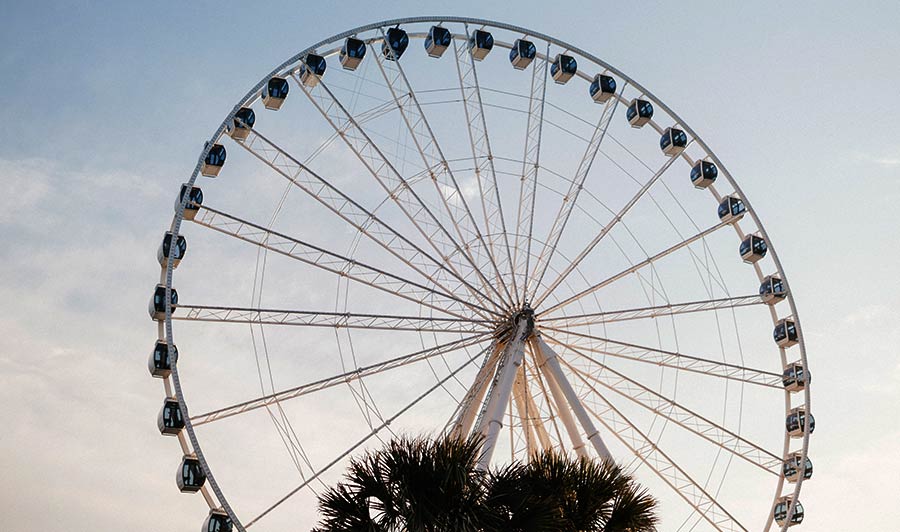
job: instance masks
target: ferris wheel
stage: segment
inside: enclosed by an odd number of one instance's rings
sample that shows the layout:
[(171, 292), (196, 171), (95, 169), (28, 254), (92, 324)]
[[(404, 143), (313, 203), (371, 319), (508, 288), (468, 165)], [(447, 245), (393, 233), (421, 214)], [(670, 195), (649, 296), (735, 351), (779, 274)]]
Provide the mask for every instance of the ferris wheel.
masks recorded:
[(772, 243), (737, 181), (694, 130), (644, 87), (591, 53), (559, 39), (509, 24), (463, 17), (416, 17), (372, 23), (318, 42), (278, 66), (240, 99), (203, 148), (197, 167), (177, 193), (174, 216), (157, 252), (161, 274), (148, 308), (159, 332), (148, 368), (166, 387), (158, 429), (178, 438), (183, 456), (175, 477), (181, 491), (201, 493), (209, 507), (203, 531), (279, 530), (315, 524), (316, 494), (339, 479), (350, 458), (401, 434), (484, 435), (483, 469), (549, 449), (622, 463), (659, 499), (664, 530), (784, 530), (803, 521), (800, 487), (813, 473), (807, 450), (814, 423), (810, 407), (810, 377), (797, 308)]

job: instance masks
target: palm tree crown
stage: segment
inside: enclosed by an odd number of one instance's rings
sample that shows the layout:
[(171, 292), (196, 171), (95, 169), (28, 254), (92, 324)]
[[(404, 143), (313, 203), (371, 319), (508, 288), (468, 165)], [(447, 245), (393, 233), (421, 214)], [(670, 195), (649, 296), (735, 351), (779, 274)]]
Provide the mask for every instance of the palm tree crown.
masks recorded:
[(517, 462), (489, 472), (480, 471), (477, 466), (482, 440), (476, 436), (468, 439), (448, 438), (433, 440), (425, 438), (402, 438), (392, 441), (384, 448), (352, 460), (343, 482), (319, 496), (321, 520), (316, 532), (594, 532), (654, 532), (656, 528), (656, 500), (635, 482), (632, 477), (611, 461), (598, 462), (584, 457), (576, 459), (551, 451), (545, 451), (526, 463)]

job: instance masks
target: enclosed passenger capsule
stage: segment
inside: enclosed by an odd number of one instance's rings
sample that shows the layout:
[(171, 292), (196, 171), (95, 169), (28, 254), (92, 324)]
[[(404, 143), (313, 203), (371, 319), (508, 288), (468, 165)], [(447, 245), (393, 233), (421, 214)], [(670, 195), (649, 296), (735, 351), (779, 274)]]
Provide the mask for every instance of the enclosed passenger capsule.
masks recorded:
[(767, 245), (764, 239), (760, 236), (753, 234), (747, 235), (741, 243), (739, 250), (742, 260), (749, 264), (755, 263), (765, 257), (767, 250)]
[(765, 277), (759, 288), (759, 294), (763, 302), (770, 305), (773, 305), (781, 301), (786, 297), (787, 293), (781, 278), (776, 275), (770, 275)]
[(255, 114), (253, 110), (246, 107), (241, 107), (235, 114), (232, 123), (227, 127), (227, 132), (233, 139), (240, 140), (246, 139), (255, 122)]
[[(167, 231), (158, 249), (157, 255), (158, 261), (162, 267), (166, 267), (171, 248), (173, 235), (171, 231)], [(187, 249), (186, 240), (183, 235), (179, 235), (175, 240), (175, 251), (173, 261), (173, 268), (177, 268), (185, 254)]]
[(300, 68), (299, 74), (299, 78), (302, 84), (309, 87), (314, 87), (319, 81), (324, 74), (327, 66), (325, 58), (319, 55), (310, 53), (306, 55)]
[(690, 178), (693, 185), (697, 188), (701, 189), (706, 188), (715, 182), (718, 172), (717, 166), (711, 162), (703, 160), (699, 160), (694, 165), (690, 173)]
[(232, 532), (233, 528), (232, 522), (227, 513), (220, 508), (210, 510), (209, 514), (203, 523), (202, 532)]
[(799, 524), (803, 521), (804, 511), (802, 506), (798, 500), (791, 508), (791, 496), (785, 496), (778, 499), (774, 507), (773, 514), (775, 520), (781, 528), (788, 522), (788, 527)]
[(210, 149), (201, 167), (201, 175), (208, 177), (217, 177), (226, 159), (226, 151), (224, 146), (220, 144), (214, 144)]
[(719, 205), (718, 210), (718, 216), (721, 221), (730, 223), (740, 220), (746, 212), (746, 209), (742, 200), (735, 196), (726, 196)]
[(687, 144), (687, 137), (684, 131), (673, 127), (669, 127), (664, 131), (660, 139), (660, 147), (664, 154), (671, 157), (681, 154), (684, 150)]
[[(165, 319), (165, 286), (161, 284), (158, 284), (155, 289), (149, 304), (149, 313), (152, 319), (157, 321)], [(172, 287), (170, 300), (173, 308), (177, 305), (178, 296), (176, 290)]]
[[(190, 189), (189, 198), (185, 206), (183, 219), (188, 220), (193, 220), (201, 204), (202, 206), (203, 196), (201, 189), (195, 186), (191, 186)], [(185, 195), (188, 193), (189, 185), (185, 183), (181, 186), (179, 194), (174, 204), (174, 209), (177, 214)]]
[(173, 345), (171, 349), (167, 343), (163, 341), (157, 340), (148, 362), (148, 369), (153, 377), (162, 378), (166, 378), (170, 375), (172, 366), (177, 360), (178, 351), (176, 346)]
[(434, 58), (440, 58), (451, 44), (452, 36), (449, 30), (441, 26), (432, 26), (424, 41), (424, 46), (428, 55)]
[(194, 454), (189, 455), (185, 455), (176, 474), (176, 482), (179, 488), (183, 492), (196, 492), (200, 490), (205, 482), (206, 476), (199, 461)]
[(811, 375), (804, 367), (801, 361), (797, 361), (787, 365), (784, 369), (782, 381), (785, 389), (791, 392), (798, 392), (803, 390), (811, 381)]
[(262, 92), (262, 100), (266, 109), (273, 110), (279, 110), (289, 93), (289, 83), (285, 78), (279, 77), (272, 77), (264, 86)]
[(173, 396), (165, 400), (163, 406), (160, 411), (158, 417), (158, 427), (162, 435), (177, 435), (184, 427), (185, 423), (178, 402)]
[(605, 103), (615, 94), (617, 85), (614, 78), (601, 74), (597, 74), (594, 78), (589, 88), (589, 94), (595, 103)]
[(382, 45), (382, 53), (385, 58), (389, 60), (399, 60), (407, 48), (409, 43), (408, 33), (398, 27), (387, 29), (386, 36), (386, 40)]
[(563, 54), (558, 54), (551, 65), (550, 72), (556, 84), (565, 84), (577, 71), (577, 62), (575, 58), (571, 56)]
[(536, 48), (532, 41), (521, 39), (517, 39), (511, 48), (509, 54), (509, 59), (513, 67), (518, 70), (523, 70), (529, 66), (536, 56)]
[(345, 40), (339, 55), (340, 62), (343, 69), (353, 71), (357, 68), (365, 56), (367, 47), (364, 41), (353, 37), (350, 37)]
[(649, 101), (638, 99), (633, 99), (626, 111), (626, 117), (631, 126), (635, 128), (639, 128), (646, 124), (653, 116), (653, 106)]
[(786, 318), (777, 322), (777, 323), (773, 330), (773, 338), (779, 347), (790, 347), (797, 344), (799, 341), (798, 333), (795, 322), (790, 318)]
[(492, 49), (494, 44), (494, 40), (491, 33), (483, 30), (476, 30), (470, 38), (468, 45), (471, 53), (474, 59), (480, 61), (484, 59)]
[(813, 471), (813, 466), (810, 458), (803, 459), (801, 452), (796, 452), (791, 454), (783, 464), (783, 472), (785, 479), (792, 483), (796, 483), (801, 478), (804, 480), (811, 478)]
[(812, 434), (815, 428), (815, 422), (814, 418), (811, 414), (807, 414), (804, 407), (803, 406), (792, 409), (786, 420), (786, 429), (791, 438), (801, 438), (807, 431)]

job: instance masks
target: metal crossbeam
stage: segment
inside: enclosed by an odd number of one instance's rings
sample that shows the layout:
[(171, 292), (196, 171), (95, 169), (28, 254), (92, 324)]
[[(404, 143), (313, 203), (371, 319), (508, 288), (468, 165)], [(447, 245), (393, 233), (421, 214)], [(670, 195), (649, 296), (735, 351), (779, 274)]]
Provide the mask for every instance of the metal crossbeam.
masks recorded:
[[(727, 222), (720, 222), (720, 223), (698, 233), (658, 253), (639, 263), (633, 265), (625, 270), (590, 287), (542, 311), (541, 315), (550, 313), (560, 308), (591, 294), (604, 287), (642, 268), (711, 234), (720, 228), (731, 225)], [(548, 290), (545, 294), (549, 295), (552, 291)], [(560, 282), (565, 277), (560, 275)]]
[[(532, 70), (531, 85), (522, 170), (519, 195), (515, 241), (512, 264), (512, 276), (515, 287), (522, 286), (522, 295), (516, 295), (519, 306), (523, 305), (527, 297), (528, 274), (530, 266), (532, 235), (538, 173), (540, 166), (540, 153), (544, 111), (546, 100), (546, 85), (548, 74), (548, 59), (535, 58), (531, 63)], [(548, 42), (545, 57), (549, 57), (550, 42)], [(524, 265), (519, 264), (524, 260)]]
[[(616, 97), (608, 100), (604, 105), (603, 110), (577, 168), (574, 179), (571, 180), (569, 189), (563, 198), (559, 210), (534, 266), (534, 275), (529, 281), (527, 292), (534, 301), (535, 306), (539, 305), (546, 296), (535, 299), (551, 260), (555, 252), (588, 175), (605, 136), (620, 99)], [(547, 289), (548, 293), (552, 292), (564, 278), (566, 274), (560, 276), (560, 280)], [(625, 89), (624, 83), (619, 93)], [(597, 242), (603, 237), (598, 237)]]
[(477, 354), (467, 360), (450, 373), (391, 416), (375, 427), (367, 434), (316, 472), (247, 523), (244, 528), (248, 528), (270, 513), (276, 508), (292, 497), (348, 456), (381, 431), (386, 428), (436, 390), (444, 386), (446, 382), (453, 378), (481, 355)]
[[(460, 89), (462, 94), (465, 115), (477, 183), (481, 200), (486, 233), (491, 254), (497, 259), (501, 271), (511, 271), (512, 258), (497, 180), (493, 157), (484, 111), (484, 106), (474, 58), (468, 47), (470, 40), (468, 25), (465, 25), (466, 41), (460, 44), (456, 38), (453, 43)], [(510, 278), (507, 282), (515, 288), (515, 280)]]
[(567, 336), (563, 345), (572, 346), (582, 350), (613, 357), (648, 363), (655, 365), (753, 384), (780, 390), (783, 390), (782, 376), (780, 374), (704, 358), (696, 357), (680, 353), (603, 338), (550, 327), (543, 327), (542, 330)]
[[(305, 192), (352, 226), (421, 275), (444, 293), (456, 294), (461, 284), (469, 293), (478, 293), (477, 289), (450, 269), (443, 261), (436, 259), (385, 222), (373, 212), (365, 208), (342, 191), (262, 135), (257, 129), (253, 129), (246, 139), (237, 143), (269, 166), (279, 174)], [(442, 274), (447, 274), (457, 282), (456, 291), (446, 288), (447, 276)], [(491, 310), (490, 313), (500, 316), (499, 312)]]
[(358, 313), (269, 309), (241, 307), (192, 305), (179, 304), (172, 313), (172, 320), (233, 323), (254, 323), (259, 324), (381, 330), (460, 333), (465, 334), (474, 334), (485, 331), (485, 327), (490, 327), (491, 322), (476, 320), (464, 320), (453, 318), (436, 318)]
[(466, 318), (469, 312), (474, 310), (481, 315), (490, 315), (488, 310), (451, 295), (345, 256), (327, 250), (323, 248), (266, 228), (204, 205), (202, 205), (193, 222), (197, 224), (305, 263), (310, 265), (418, 304), (458, 318)]
[(556, 343), (566, 346), (567, 350), (579, 356), (598, 367), (600, 371), (589, 373), (575, 367), (563, 359), (563, 363), (571, 370), (648, 410), (674, 423), (697, 436), (710, 442), (775, 476), (781, 475), (782, 458), (701, 415), (660, 394), (602, 363), (576, 348), (558, 341)]
[[(570, 273), (576, 269), (585, 258), (599, 243), (622, 219), (625, 215), (638, 201), (661, 177), (677, 158), (670, 156), (663, 165), (648, 181), (601, 230), (581, 252), (564, 269), (539, 297), (536, 297), (534, 305), (536, 309), (567, 277)], [(549, 267), (549, 259), (544, 262), (544, 271)], [(538, 281), (535, 285), (535, 293), (540, 287)], [(562, 235), (560, 230), (556, 240)], [(618, 101), (618, 97), (613, 100)]]
[(568, 327), (591, 326), (631, 320), (653, 318), (700, 312), (735, 308), (763, 304), (762, 298), (758, 295), (743, 296), (706, 300), (683, 303), (678, 303), (629, 309), (554, 317), (541, 317), (538, 321), (547, 326), (559, 328)]
[[(503, 289), (508, 301), (513, 300), (490, 247), (484, 238), (473, 215), (466, 199), (429, 123), (399, 60), (391, 60), (382, 56), (375, 48), (374, 43), (370, 43), (370, 50), (395, 101), (415, 147), (425, 167), (435, 170), (430, 172), (430, 177), (450, 221), (462, 243), (479, 242), (486, 257), (473, 255), (479, 251), (478, 247), (466, 245), (464, 249), (474, 264), (491, 267), (495, 280)], [(389, 49), (388, 53), (393, 55), (393, 51)]]
[(483, 342), (490, 338), (487, 333), (484, 333), (446, 343), (427, 349), (418, 351), (382, 362), (363, 367), (344, 373), (299, 386), (294, 387), (271, 394), (191, 417), (192, 426), (197, 426), (269, 406), (339, 385), (356, 381), (363, 378), (466, 348)]
[(585, 405), (592, 415), (645, 465), (658, 476), (679, 496), (718, 531), (725, 532), (747, 532), (746, 528), (709, 493), (640, 429), (626, 417), (580, 374), (577, 374), (583, 383), (592, 390), (599, 401), (598, 406)]
[(341, 137), (371, 175), (403, 213), (410, 223), (442, 258), (442, 264), (484, 305), (500, 308), (490, 296), (478, 290), (465, 279), (472, 274), (480, 278), (482, 285), (501, 299), (500, 293), (488, 280), (461, 245), (438, 219), (429, 205), (418, 195), (324, 81), (320, 81), (313, 87), (307, 86), (294, 74), (293, 79), (314, 106), (335, 131), (343, 131)]

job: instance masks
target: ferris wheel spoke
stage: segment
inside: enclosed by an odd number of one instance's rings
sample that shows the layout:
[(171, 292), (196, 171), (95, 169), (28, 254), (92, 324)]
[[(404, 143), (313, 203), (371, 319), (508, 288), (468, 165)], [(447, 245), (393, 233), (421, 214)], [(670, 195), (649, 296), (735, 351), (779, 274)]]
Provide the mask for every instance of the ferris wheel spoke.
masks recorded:
[[(474, 312), (483, 317), (491, 315), (489, 310), (454, 296), (383, 270), (305, 242), (215, 209), (203, 204), (192, 222), (199, 225), (280, 254), (395, 296), (458, 318), (468, 318), (470, 313)], [(428, 302), (435, 299), (439, 304)]]
[[(582, 350), (613, 357), (641, 362), (721, 378), (767, 387), (783, 391), (782, 374), (747, 367), (650, 347), (643, 346), (551, 327), (541, 327), (541, 330), (567, 336), (565, 345), (576, 347)], [(559, 341), (548, 336), (551, 342)]]
[[(706, 237), (723, 227), (731, 225), (729, 222), (720, 222), (652, 256), (641, 262), (637, 263), (617, 274), (587, 288), (580, 292), (541, 311), (541, 315), (547, 314), (581, 299), (649, 265), (693, 243)], [(564, 271), (557, 280), (561, 282), (567, 275)], [(544, 297), (550, 294), (552, 290), (547, 290)], [(566, 267), (566, 271), (571, 271), (572, 269)]]
[[(481, 198), (485, 226), (489, 247), (493, 256), (498, 257), (511, 269), (512, 263), (512, 254), (500, 197), (490, 140), (485, 117), (481, 89), (478, 79), (474, 55), (469, 51), (468, 44), (471, 39), (468, 24), (465, 24), (466, 40), (461, 45), (457, 39), (453, 39), (454, 55), (469, 137), (476, 180)], [(515, 280), (510, 280), (515, 289)]]
[[(602, 113), (595, 127), (591, 138), (580, 161), (574, 178), (570, 182), (569, 190), (563, 198), (558, 212), (536, 262), (534, 269), (534, 276), (528, 290), (536, 307), (546, 296), (536, 299), (541, 283), (555, 252), (588, 175), (617, 108), (620, 98), (610, 98), (604, 106)], [(552, 292), (567, 274), (565, 271), (560, 277), (546, 292)], [(625, 89), (624, 83), (619, 94)], [(623, 210), (619, 215), (625, 214)]]
[(615, 322), (650, 318), (654, 319), (660, 317), (743, 307), (764, 304), (762, 298), (758, 295), (749, 295), (734, 297), (722, 298), (644, 307), (610, 311), (553, 317), (543, 317), (539, 319), (539, 323), (550, 327), (571, 327), (601, 325)]
[[(375, 213), (362, 206), (327, 180), (323, 178), (254, 129), (245, 140), (237, 143), (266, 164), (287, 180), (308, 194), (357, 230), (425, 278), (443, 292), (455, 294), (454, 290), (448, 290), (438, 279), (438, 275), (441, 271), (451, 276), (470, 293), (480, 293), (476, 288), (450, 269), (443, 262), (436, 259), (378, 217)], [(499, 312), (492, 310), (488, 313), (500, 316)], [(484, 300), (487, 296), (481, 295), (479, 299)]]
[[(523, 293), (520, 300), (517, 294), (518, 305), (523, 305), (527, 297), (528, 273), (530, 264), (531, 248), (538, 173), (540, 166), (540, 153), (544, 111), (546, 102), (546, 83), (548, 75), (548, 60), (532, 61), (531, 68), (532, 72), (523, 161), (518, 203), (515, 242), (511, 272), (514, 286), (522, 285)], [(545, 57), (549, 58), (550, 43), (548, 41)], [(524, 259), (524, 264), (519, 271), (519, 262)], [(521, 276), (521, 281), (517, 280), (517, 276)]]
[(775, 476), (780, 476), (783, 462), (781, 457), (769, 451), (699, 414), (660, 394), (602, 363), (575, 347), (556, 340), (555, 343), (565, 346), (567, 350), (597, 367), (600, 371), (589, 373), (573, 366), (562, 358), (562, 362), (570, 371), (575, 372), (657, 415), (669, 420), (682, 428)]
[[(407, 180), (402, 176), (356, 120), (324, 82), (320, 81), (313, 87), (308, 87), (293, 74), (295, 81), (313, 105), (335, 130), (344, 132), (341, 136), (350, 150), (354, 153), (372, 176), (397, 205), (412, 225), (444, 260), (442, 264), (462, 282), (468, 277), (463, 272), (467, 269), (479, 277), (482, 285), (502, 300), (502, 296), (488, 280), (477, 264), (472, 261), (469, 256), (423, 200), (412, 188)], [(464, 286), (484, 304), (491, 304), (498, 308), (502, 308), (499, 304), (467, 282), (463, 282)]]
[[(387, 60), (374, 48), (374, 44), (370, 42), (370, 48), (418, 152), (426, 168), (434, 169), (430, 174), (431, 179), (460, 241), (465, 243), (476, 239), (481, 244), (493, 269), (495, 280), (503, 289), (508, 301), (513, 302), (506, 281), (501, 274), (496, 259), (481, 232), (462, 191), (432, 129), (401, 64), (399, 60)], [(471, 247), (467, 246), (465, 250), (473, 263), (479, 263), (471, 253)], [(387, 53), (394, 54), (389, 47)], [(382, 29), (382, 37), (387, 40)]]
[(280, 391), (194, 416), (190, 417), (193, 427), (263, 408), (292, 399), (317, 392), (340, 385), (354, 382), (376, 374), (386, 372), (421, 361), (448, 354), (482, 343), (489, 339), (489, 333), (480, 333), (425, 349), (366, 366), (344, 373)]
[(748, 532), (746, 528), (709, 493), (680, 466), (668, 456), (665, 452), (618, 409), (580, 372), (575, 372), (578, 377), (593, 393), (598, 402), (597, 406), (585, 405), (588, 411), (647, 467), (652, 471), (689, 505), (718, 531), (727, 532)]
[(458, 367), (394, 414), (375, 427), (365, 436), (358, 441), (281, 498), (247, 523), (244, 528), (249, 528), (276, 508), (317, 479), (368, 441), (404, 414), (445, 384), (486, 352), (489, 348), (485, 349), (471, 357)]
[[(568, 276), (571, 272), (575, 270), (586, 257), (599, 243), (622, 219), (625, 215), (646, 193), (661, 177), (677, 158), (671, 156), (642, 188), (638, 190), (614, 217), (601, 230), (581, 252), (566, 267), (539, 297), (535, 298), (535, 308), (548, 297)], [(547, 260), (543, 267), (545, 271), (550, 260)], [(535, 287), (535, 291), (540, 290), (539, 281)]]
[(490, 326), (492, 322), (452, 318), (429, 318), (425, 317), (359, 313), (293, 310), (240, 307), (177, 304), (172, 313), (172, 320), (187, 321), (276, 325), (381, 330), (475, 334)]

